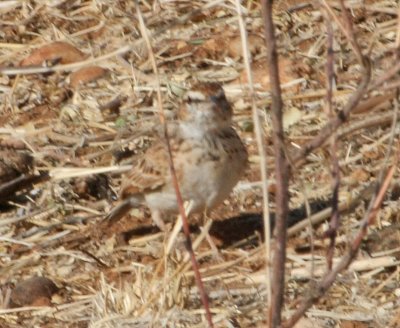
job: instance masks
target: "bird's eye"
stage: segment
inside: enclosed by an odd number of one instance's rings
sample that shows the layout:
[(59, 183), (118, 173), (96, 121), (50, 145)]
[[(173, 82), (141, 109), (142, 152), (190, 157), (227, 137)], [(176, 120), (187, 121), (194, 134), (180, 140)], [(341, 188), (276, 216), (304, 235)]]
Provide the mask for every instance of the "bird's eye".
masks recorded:
[(192, 103), (199, 103), (204, 101), (205, 99), (206, 101), (205, 95), (201, 92), (196, 90), (192, 90), (188, 92), (187, 92), (184, 99), (185, 99), (185, 101)]
[(226, 99), (225, 95), (223, 91), (219, 92), (217, 94), (213, 95), (210, 96), (210, 100), (215, 103), (219, 103), (220, 102), (226, 100)]
[(204, 96), (200, 94), (193, 93), (191, 94), (186, 95), (185, 99), (187, 103), (199, 103), (203, 101), (204, 101)]

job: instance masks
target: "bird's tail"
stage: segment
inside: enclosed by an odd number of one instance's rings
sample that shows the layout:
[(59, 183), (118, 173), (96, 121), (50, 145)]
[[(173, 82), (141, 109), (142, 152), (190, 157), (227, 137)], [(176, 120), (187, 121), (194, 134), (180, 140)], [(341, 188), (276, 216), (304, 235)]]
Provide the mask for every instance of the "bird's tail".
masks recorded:
[(106, 215), (105, 220), (108, 221), (108, 225), (110, 225), (116, 222), (126, 215), (129, 211), (133, 208), (139, 207), (141, 204), (140, 202), (133, 198), (129, 198), (125, 200), (124, 200), (119, 204), (115, 207)]

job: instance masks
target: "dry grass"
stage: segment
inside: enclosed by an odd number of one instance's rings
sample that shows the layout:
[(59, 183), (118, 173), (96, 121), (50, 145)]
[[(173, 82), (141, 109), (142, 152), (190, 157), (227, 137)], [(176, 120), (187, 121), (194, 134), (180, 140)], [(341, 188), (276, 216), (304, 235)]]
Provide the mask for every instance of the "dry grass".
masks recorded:
[[(166, 253), (169, 238), (153, 228), (146, 209), (139, 209), (107, 230), (101, 220), (112, 206), (122, 173), (151, 140), (152, 129), (158, 125), (156, 94), (157, 85), (140, 32), (133, 1), (103, 1), (4, 1), (0, 3), (0, 66), (6, 74), (0, 75), (0, 146), (9, 153), (25, 151), (34, 158), (34, 172), (49, 172), (52, 179), (11, 200), (12, 206), (1, 204), (0, 233), (0, 327), (204, 327), (204, 314), (194, 282), (190, 263), (179, 236)], [(262, 327), (265, 323), (267, 291), (265, 287), (265, 249), (260, 238), (262, 203), (258, 153), (252, 129), (251, 100), (244, 63), (235, 1), (142, 1), (141, 6), (158, 64), (164, 108), (172, 116), (184, 90), (197, 81), (218, 81), (223, 83), (228, 97), (234, 106), (236, 126), (251, 154), (249, 170), (229, 200), (212, 214), (215, 223), (211, 228), (200, 220), (193, 220), (196, 250), (217, 327)], [(371, 235), (353, 267), (342, 274), (325, 299), (307, 312), (311, 321), (319, 327), (345, 327), (346, 322), (357, 322), (358, 327), (397, 327), (399, 301), (399, 235), (398, 230), (399, 184), (396, 179)], [(322, 109), (325, 93), (325, 33), (321, 13), (310, 6), (296, 6), (308, 1), (277, 1), (275, 17), (277, 26), (289, 153), (311, 139), (327, 121)], [(340, 132), (339, 154), (342, 177), (340, 199), (345, 203), (355, 199), (355, 208), (343, 216), (334, 258), (339, 258), (365, 210), (366, 197), (358, 199), (361, 190), (378, 178), (389, 140), (393, 94), (386, 93), (392, 83), (371, 91), (365, 98), (365, 103)], [(356, 1), (346, 3), (351, 7), (357, 36), (365, 52), (370, 51), (375, 80), (397, 62), (392, 53), (400, 33), (397, 20), (398, 6), (396, 0)], [(310, 234), (307, 227), (296, 231), (289, 240), (287, 265), (286, 316), (294, 309), (293, 299), (310, 289), (310, 262), (314, 260), (314, 276), (318, 277), (323, 267), (327, 242), (321, 237), (327, 226), (321, 223), (314, 230), (315, 254), (310, 254)], [(273, 157), (270, 139), (268, 80), (265, 63), (260, 12), (257, 2), (247, 1), (242, 4), (245, 12), (256, 102), (265, 129), (269, 178), (273, 181)], [(328, 152), (323, 149), (310, 155), (302, 168), (296, 171), (291, 186), (291, 208), (300, 208), (306, 200), (317, 204), (330, 198), (331, 188)], [(8, 308), (10, 293), (16, 283), (36, 275), (50, 277), (60, 288), (49, 307)], [(333, 102), (339, 109), (354, 90), (359, 80), (359, 66), (343, 35), (335, 29), (336, 88)], [(34, 49), (54, 41), (67, 42), (81, 51), (83, 59), (71, 63), (60, 61), (60, 53), (47, 61), (48, 67), (19, 67)], [(70, 75), (81, 67), (97, 65), (108, 70), (93, 81)], [(114, 155), (123, 151), (131, 155), (118, 163)], [(297, 220), (306, 214), (294, 215)], [(271, 208), (273, 213), (273, 182)]]

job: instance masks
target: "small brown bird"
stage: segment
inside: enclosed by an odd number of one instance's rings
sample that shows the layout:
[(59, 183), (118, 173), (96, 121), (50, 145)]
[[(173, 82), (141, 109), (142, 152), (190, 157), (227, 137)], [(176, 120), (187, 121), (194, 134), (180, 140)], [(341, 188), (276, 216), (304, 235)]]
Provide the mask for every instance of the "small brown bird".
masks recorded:
[[(168, 131), (174, 164), (181, 193), (184, 201), (192, 200), (192, 212), (200, 212), (212, 209), (226, 199), (243, 174), (247, 165), (248, 156), (245, 146), (232, 126), (232, 109), (226, 98), (222, 88), (219, 84), (211, 83), (198, 86), (187, 93), (178, 111), (178, 120), (168, 124)], [(123, 179), (120, 196), (123, 201), (109, 213), (108, 218), (113, 220), (121, 218), (132, 208), (144, 204), (149, 207), (154, 221), (161, 229), (165, 229), (163, 218), (165, 215), (178, 214), (178, 209), (175, 191), (172, 183), (165, 140), (160, 135), (148, 150), (139, 158), (130, 171)]]

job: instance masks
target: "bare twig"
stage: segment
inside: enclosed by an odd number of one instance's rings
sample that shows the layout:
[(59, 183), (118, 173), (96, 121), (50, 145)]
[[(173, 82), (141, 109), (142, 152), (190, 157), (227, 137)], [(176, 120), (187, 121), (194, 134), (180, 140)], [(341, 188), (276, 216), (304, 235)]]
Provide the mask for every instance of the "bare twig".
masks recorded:
[[(332, 269), (333, 258), (335, 246), (335, 239), (336, 239), (340, 216), (339, 211), (339, 197), (340, 175), (339, 161), (337, 155), (337, 131), (331, 136), (330, 148), (332, 184), (332, 210), (329, 228), (325, 234), (330, 238), (330, 243), (327, 252), (327, 261), (328, 269)], [(331, 120), (334, 116), (334, 113), (332, 100), (333, 94), (334, 70), (333, 38), (333, 30), (331, 22), (326, 12), (324, 10), (324, 15), (327, 31), (327, 62), (326, 66), (327, 84), (326, 111), (327, 115)]]
[[(297, 162), (310, 152), (307, 151), (323, 144), (329, 137), (333, 135), (331, 142), (331, 157), (333, 165), (332, 171), (333, 189), (332, 212), (329, 233), (330, 231), (330, 244), (328, 252), (328, 271), (318, 284), (311, 291), (300, 303), (296, 311), (289, 320), (284, 323), (282, 327), (291, 327), (298, 321), (308, 308), (324, 295), (335, 280), (338, 273), (348, 267), (355, 257), (361, 242), (362, 237), (365, 236), (368, 224), (375, 218), (384, 194), (388, 187), (394, 173), (394, 167), (388, 172), (385, 182), (381, 187), (378, 197), (371, 199), (371, 205), (372, 210), (367, 213), (358, 234), (353, 240), (351, 247), (347, 253), (336, 267), (332, 270), (332, 261), (336, 235), (338, 226), (339, 218), (338, 192), (340, 179), (339, 178), (339, 162), (336, 155), (336, 130), (348, 117), (368, 88), (370, 77), (370, 64), (367, 58), (363, 56), (354, 33), (351, 20), (342, 0), (340, 2), (343, 13), (344, 24), (333, 12), (331, 8), (326, 1), (323, 1), (326, 10), (339, 26), (349, 41), (358, 60), (363, 68), (363, 77), (359, 87), (349, 100), (344, 109), (321, 130), (320, 134), (304, 147), (294, 158), (294, 162)], [(325, 16), (328, 35), (327, 78), (328, 78), (327, 97), (328, 113), (331, 117), (333, 112), (332, 105), (333, 54), (332, 52), (333, 36), (332, 27), (327, 16)]]
[[(299, 222), (288, 229), (288, 236), (293, 236), (298, 233), (309, 225), (309, 220), (313, 226), (322, 223), (330, 217), (332, 212), (332, 208), (328, 207)], [(362, 190), (358, 196), (349, 200), (350, 201), (345, 201), (339, 204), (339, 209), (340, 213), (347, 212), (352, 210), (363, 201), (368, 201), (371, 197), (375, 189), (375, 184), (370, 184)]]
[(313, 139), (305, 145), (294, 155), (292, 159), (293, 163), (297, 164), (302, 160), (309, 154), (314, 150), (321, 146), (337, 129), (340, 126), (347, 120), (352, 110), (358, 103), (367, 90), (370, 81), (371, 73), (371, 68), (370, 63), (368, 59), (364, 57), (363, 64), (363, 69), (362, 78), (358, 87), (354, 94), (350, 98), (342, 110), (338, 112), (335, 118), (331, 120), (323, 127), (318, 135)]
[(330, 5), (326, 0), (323, 0), (322, 2), (330, 16), (333, 18), (343, 33), (349, 41), (352, 48), (357, 57), (358, 61), (361, 62), (363, 61), (363, 57), (361, 49), (356, 39), (356, 35), (354, 32), (352, 21), (349, 12), (345, 6), (343, 0), (340, 0), (340, 7), (342, 11), (341, 15), (341, 19), (334, 13)]
[[(288, 321), (284, 323), (283, 327), (291, 327), (296, 323), (312, 304), (322, 297), (334, 282), (337, 276), (342, 270), (346, 269), (356, 256), (362, 240), (367, 233), (367, 229), (376, 217), (386, 192), (394, 175), (400, 155), (400, 148), (398, 148), (395, 162), (389, 170), (385, 173), (390, 156), (393, 142), (396, 132), (395, 125), (396, 127), (398, 109), (396, 105), (393, 115), (391, 134), (391, 138), (389, 144), (378, 182), (378, 188), (376, 188), (376, 193), (371, 197), (369, 209), (360, 224), (360, 228), (353, 240), (347, 253), (342, 258), (338, 265), (332, 270), (327, 272), (318, 284), (312, 289), (311, 293), (304, 298), (299, 304), (300, 304), (295, 313)], [(349, 21), (351, 20), (347, 15), (343, 16)], [(341, 2), (342, 9), (345, 10), (345, 8), (342, 1)], [(355, 36), (350, 38), (355, 41)]]
[(263, 211), (264, 232), (265, 240), (266, 262), (266, 284), (268, 296), (268, 300), (271, 300), (271, 286), (270, 279), (271, 275), (270, 270), (271, 261), (270, 243), (271, 239), (270, 224), (269, 200), (268, 196), (267, 165), (266, 155), (264, 141), (263, 131), (259, 116), (257, 107), (255, 103), (255, 93), (251, 68), (250, 63), (251, 55), (248, 46), (247, 34), (241, 10), (240, 1), (236, 0), (235, 3), (238, 14), (239, 24), (241, 35), (243, 50), (243, 59), (245, 64), (248, 82), (250, 88), (252, 109), (252, 119), (253, 117), (255, 135), (258, 151), (260, 155), (260, 174), (262, 181)]
[(188, 220), (185, 212), (183, 199), (180, 191), (173, 160), (166, 120), (165, 119), (164, 110), (162, 105), (161, 88), (156, 61), (152, 49), (151, 43), (147, 33), (141, 12), (138, 0), (136, 0), (136, 9), (142, 34), (148, 49), (153, 70), (157, 78), (156, 80), (157, 84), (157, 97), (159, 109), (159, 115), (161, 123), (164, 128), (164, 135), (168, 153), (168, 160), (173, 184), (176, 194), (177, 202), (183, 225), (183, 229), (186, 239), (186, 246), (191, 260), (196, 282), (205, 311), (207, 321), (210, 328), (214, 327), (210, 310), (208, 298), (202, 281), (198, 263), (194, 253), (190, 236), (190, 230)]
[(360, 224), (360, 228), (353, 240), (347, 252), (336, 266), (332, 270), (327, 272), (321, 280), (310, 292), (310, 293), (301, 300), (297, 309), (290, 319), (283, 323), (282, 327), (286, 328), (293, 327), (294, 325), (312, 305), (320, 299), (326, 292), (334, 282), (338, 274), (349, 266), (355, 257), (361, 244), (361, 243), (367, 232), (367, 228), (373, 221), (376, 217), (386, 192), (394, 175), (397, 165), (398, 158), (400, 154), (398, 151), (396, 162), (387, 173), (384, 182), (380, 187), (377, 196), (371, 200), (371, 210), (367, 212)]
[(281, 313), (284, 301), (285, 268), (287, 224), (289, 196), (288, 192), (289, 178), (289, 166), (285, 151), (282, 115), (283, 102), (282, 101), (279, 74), (277, 48), (272, 15), (272, 0), (262, 0), (262, 7), (265, 33), (264, 31), (267, 51), (267, 61), (271, 85), (272, 113), (273, 139), (275, 155), (276, 193), (276, 220), (274, 234), (276, 239), (272, 267), (272, 284), (273, 288), (269, 315), (269, 327), (279, 327), (281, 323)]
[[(297, 165), (309, 154), (314, 150), (322, 145), (337, 129), (341, 125), (347, 120), (351, 112), (357, 105), (367, 91), (371, 77), (371, 64), (368, 58), (362, 55), (361, 51), (358, 46), (352, 28), (348, 29), (344, 28), (340, 21), (330, 8), (326, 1), (323, 2), (329, 13), (339, 25), (344, 33), (351, 43), (359, 61), (362, 67), (362, 77), (357, 89), (350, 98), (342, 110), (338, 112), (335, 118), (330, 120), (325, 127), (321, 129), (320, 133), (313, 139), (305, 145), (293, 156), (292, 161)], [(344, 16), (346, 26), (351, 26), (351, 20), (347, 12)], [(343, 4), (342, 11), (347, 11)]]

